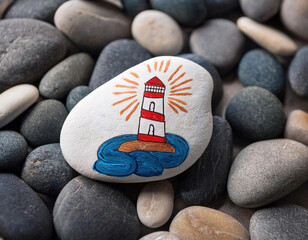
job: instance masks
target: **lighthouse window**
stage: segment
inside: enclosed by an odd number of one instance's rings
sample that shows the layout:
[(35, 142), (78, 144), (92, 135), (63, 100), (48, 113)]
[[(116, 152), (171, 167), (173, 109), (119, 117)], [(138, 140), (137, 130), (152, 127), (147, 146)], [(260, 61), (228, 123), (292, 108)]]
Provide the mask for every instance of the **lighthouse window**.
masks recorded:
[(154, 135), (154, 130), (155, 132), (154, 125), (152, 124), (150, 124), (149, 127), (148, 135)]
[(154, 112), (155, 110), (155, 102), (151, 102), (149, 106), (149, 111), (150, 111)]

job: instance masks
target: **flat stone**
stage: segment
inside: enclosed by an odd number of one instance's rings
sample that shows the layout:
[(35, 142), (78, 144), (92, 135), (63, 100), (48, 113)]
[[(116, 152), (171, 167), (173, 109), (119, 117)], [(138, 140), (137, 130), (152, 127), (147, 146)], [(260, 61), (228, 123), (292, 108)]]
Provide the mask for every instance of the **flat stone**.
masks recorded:
[(138, 14), (134, 19), (132, 25), (132, 34), (135, 40), (141, 45), (148, 50), (151, 54), (155, 56), (162, 55), (175, 55), (179, 54), (182, 49), (184, 45), (184, 37), (181, 29), (177, 23), (168, 15), (162, 12), (155, 10), (147, 10)]
[(146, 226), (152, 228), (157, 228), (163, 225), (168, 221), (171, 216), (173, 210), (174, 198), (174, 192), (172, 184), (166, 180), (155, 182), (146, 184), (141, 191), (138, 197), (137, 204), (137, 210), (138, 216), (141, 222)]
[(247, 139), (256, 141), (259, 140), (263, 140), (278, 137), (283, 132), (286, 120), (284, 112), (283, 106), (276, 96), (264, 89), (259, 87), (247, 87), (242, 89), (232, 98), (227, 107), (225, 115), (232, 128), (236, 134)]
[[(92, 92), (76, 105), (70, 113), (62, 128), (60, 145), (65, 159), (77, 172), (90, 178), (103, 181), (116, 182), (144, 182), (162, 180), (177, 175), (187, 169), (201, 156), (210, 140), (212, 133), (211, 97), (213, 86), (212, 76), (202, 67), (191, 61), (177, 57), (165, 56), (153, 58), (127, 70)], [(122, 145), (125, 150), (120, 151)], [(175, 152), (168, 150), (174, 148)], [(152, 144), (156, 146), (154, 151)]]
[(288, 75), (289, 81), (292, 89), (298, 96), (303, 97), (308, 97), (308, 80), (307, 82), (308, 76), (308, 67), (307, 69), (308, 61), (308, 46), (306, 46), (299, 50), (296, 54), (291, 63), (289, 68)]
[(0, 236), (6, 239), (42, 239), (51, 240), (53, 231), (52, 218), (46, 206), (35, 192), (25, 183), (13, 174), (0, 174), (0, 196), (1, 194), (0, 203), (0, 222), (1, 220)]
[(21, 134), (25, 137), (30, 144), (34, 147), (50, 143), (58, 143), (60, 139), (60, 134), (62, 126), (66, 118), (68, 113), (64, 105), (60, 102), (56, 100), (44, 100), (35, 105), (28, 110), (25, 114), (21, 123), (20, 130)]
[(87, 86), (78, 86), (74, 88), (73, 88), (68, 95), (66, 99), (66, 107), (69, 112), (70, 112), (77, 103), (85, 97), (91, 92), (90, 88)]
[(284, 57), (288, 57), (294, 55), (297, 50), (297, 46), (295, 42), (288, 36), (284, 33), (278, 30), (257, 22), (249, 18), (245, 17), (240, 17), (237, 21), (237, 25), (240, 30), (241, 31), (255, 42), (272, 53), (279, 56)]
[(207, 148), (197, 162), (180, 176), (179, 183), (179, 191), (184, 201), (189, 204), (194, 205), (206, 205), (215, 201), (220, 197), (226, 189), (228, 175), (232, 162), (232, 149), (233, 145), (231, 128), (228, 122), (217, 116), (213, 116), (213, 132), (211, 140)]
[(272, 207), (268, 208), (259, 210), (252, 216), (251, 220), (250, 229), (251, 239), (256, 240), (264, 240), (262, 239), (272, 240), (276, 239), (283, 240), (305, 240), (308, 236), (308, 210), (299, 206), (295, 205), (280, 205), (282, 206)]
[(62, 99), (66, 97), (69, 92), (75, 87), (82, 85), (87, 85), (90, 79), (95, 63), (91, 56), (85, 53), (79, 53), (70, 56), (59, 63), (46, 73), (40, 82), (39, 88), (40, 94), (46, 98), (58, 99)]
[(9, 18), (31, 18), (49, 22), (53, 24), (53, 21), (54, 15), (56, 11), (60, 6), (62, 4), (68, 0), (43, 0), (45, 1), (37, 0), (16, 0), (10, 7), (6, 12), (4, 18), (8, 19)]
[(204, 0), (208, 14), (208, 17), (215, 18), (213, 17), (218, 17), (222, 16), (238, 7), (239, 3), (239, 1), (237, 0)]
[(190, 39), (190, 47), (192, 52), (196, 54), (200, 55), (213, 64), (217, 68), (220, 73), (226, 73), (232, 69), (236, 64), (240, 58), (244, 45), (244, 38), (234, 23), (228, 20), (224, 19), (215, 19), (206, 21), (205, 24), (200, 27), (195, 29), (192, 33)]
[(290, 139), (300, 142), (308, 146), (308, 113), (305, 112), (301, 110), (293, 110), (288, 117), (285, 129), (284, 137)]
[(132, 17), (134, 17), (139, 13), (145, 10), (150, 8), (149, 2), (144, 0), (121, 0), (122, 4), (123, 2), (124, 9), (127, 14)]
[(261, 141), (252, 144), (242, 150), (235, 160), (230, 170), (228, 182), (228, 192), (231, 200), (236, 204), (243, 207), (259, 207), (268, 204), (277, 200), (294, 190), (302, 184), (308, 179), (308, 147), (301, 143), (287, 139), (277, 139), (273, 140)]
[(28, 155), (25, 163), (22, 170), (21, 177), (25, 182), (37, 192), (49, 195), (57, 195), (68, 182), (76, 176), (73, 170), (67, 163), (63, 157), (61, 152), (60, 145), (56, 143), (57, 144), (49, 144), (41, 146), (35, 149)]
[(282, 66), (276, 58), (276, 57), (264, 50), (260, 49), (256, 49), (248, 52), (244, 55), (240, 62), (238, 70), (238, 76), (240, 80), (244, 86), (255, 86), (263, 88), (273, 93), (279, 98), (283, 97), (285, 86), (285, 77), (284, 70)]
[(121, 239), (134, 240), (138, 238), (140, 227), (135, 206), (123, 193), (108, 185), (88, 179), (82, 176), (78, 176), (72, 180), (63, 188), (56, 201), (53, 213), (55, 229), (60, 239), (65, 240), (72, 239), (76, 240), (89, 239), (102, 239), (106, 240)]
[(257, 21), (259, 21), (263, 22), (268, 20), (278, 13), (280, 9), (281, 4), (282, 0), (260, 0), (256, 1), (252, 0), (239, 0), (241, 8), (245, 15)]
[(22, 166), (23, 163), (28, 153), (28, 146), (26, 141), (24, 137), (20, 134), (14, 131), (0, 131), (0, 171), (13, 169), (17, 169)]
[(158, 232), (154, 232), (143, 237), (138, 240), (181, 240), (173, 234), (169, 232), (165, 231), (160, 231)]
[(103, 47), (104, 47), (111, 42), (118, 39), (130, 37), (130, 26), (131, 22), (129, 18), (123, 14), (120, 10), (109, 3), (104, 2), (76, 1), (68, 1), (60, 6), (56, 12), (54, 20), (56, 27), (62, 32), (75, 44), (80, 48), (95, 54), (99, 54)]
[(51, 25), (34, 19), (9, 19), (0, 21), (0, 35), (2, 36), (0, 39), (0, 70), (0, 85), (4, 85), (11, 86), (23, 83), (31, 83), (41, 79), (48, 70), (64, 58), (67, 48), (65, 39), (58, 30)]
[(128, 39), (121, 39), (112, 42), (105, 47), (101, 53), (96, 63), (89, 85), (90, 89), (93, 90), (99, 87), (105, 83), (119, 74), (133, 66), (151, 58), (151, 55), (140, 45), (134, 40)]
[(37, 88), (32, 85), (28, 84), (22, 84), (10, 88), (2, 93), (1, 92), (0, 99), (0, 128), (4, 126), (9, 123), (16, 118), (33, 104), (35, 103), (39, 96), (39, 93)]
[(153, 9), (158, 10), (164, 12), (170, 16), (174, 19), (179, 23), (183, 25), (193, 27), (198, 25), (202, 23), (205, 18), (207, 14), (207, 9), (206, 9), (204, 0), (181, 0), (183, 1), (171, 0), (166, 1), (164, 0), (150, 0), (151, 5)]
[(296, 35), (307, 41), (308, 41), (308, 31), (307, 33), (308, 25), (308, 13), (307, 15), (308, 7), (308, 2), (305, 0), (299, 0), (295, 1), (291, 0), (285, 0), (282, 2), (281, 11), (281, 19), (285, 27)]
[(237, 239), (245, 240), (249, 240), (249, 235), (245, 229), (237, 220), (230, 216), (216, 210), (209, 208), (197, 206), (192, 206), (185, 209), (179, 212), (173, 220), (170, 226), (170, 232), (177, 236), (179, 238), (185, 240), (239, 240)]

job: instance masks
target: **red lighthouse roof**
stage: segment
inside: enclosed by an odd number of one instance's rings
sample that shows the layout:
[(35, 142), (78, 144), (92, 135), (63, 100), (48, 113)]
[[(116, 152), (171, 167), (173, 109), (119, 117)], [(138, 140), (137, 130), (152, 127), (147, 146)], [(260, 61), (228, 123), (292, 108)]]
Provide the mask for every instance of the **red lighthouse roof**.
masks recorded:
[(165, 88), (165, 86), (161, 80), (156, 77), (153, 77), (153, 78), (146, 82), (145, 85), (154, 86), (162, 87)]

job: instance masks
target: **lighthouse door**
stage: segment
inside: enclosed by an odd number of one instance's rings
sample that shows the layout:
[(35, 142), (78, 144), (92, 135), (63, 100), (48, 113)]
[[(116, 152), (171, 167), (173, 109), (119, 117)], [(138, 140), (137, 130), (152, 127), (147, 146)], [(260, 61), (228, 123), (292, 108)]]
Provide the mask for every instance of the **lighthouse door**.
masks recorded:
[(149, 111), (154, 112), (155, 110), (155, 103), (153, 102), (151, 102), (149, 106)]
[(152, 124), (150, 124), (149, 127), (148, 135), (154, 135), (154, 125)]

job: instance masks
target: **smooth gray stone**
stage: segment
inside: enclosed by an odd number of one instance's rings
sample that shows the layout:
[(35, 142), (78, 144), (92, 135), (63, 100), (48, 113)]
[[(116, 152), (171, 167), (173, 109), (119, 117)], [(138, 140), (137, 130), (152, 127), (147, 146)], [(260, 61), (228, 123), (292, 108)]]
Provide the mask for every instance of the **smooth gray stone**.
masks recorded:
[(118, 239), (133, 240), (137, 239), (140, 231), (140, 224), (137, 215), (135, 206), (125, 195), (109, 185), (86, 178), (82, 176), (78, 176), (72, 180), (63, 188), (56, 201), (53, 213), (55, 229), (58, 235), (61, 240), (83, 240), (81, 239), (93, 240), (97, 239), (112, 240)]
[(213, 18), (217, 17), (222, 16), (238, 7), (239, 3), (239, 0), (204, 0), (206, 7), (208, 11), (208, 17)]
[(0, 174), (0, 238), (7, 240), (33, 240), (40, 239), (48, 240), (52, 239), (53, 228), (52, 219), (48, 209), (36, 193), (26, 184), (19, 178), (12, 174)]
[(125, 12), (129, 15), (129, 16), (134, 17), (139, 13), (145, 10), (150, 8), (149, 1), (150, 0), (121, 0), (122, 3), (124, 7)]
[(277, 206), (259, 210), (253, 215), (250, 221), (250, 230), (251, 240), (265, 240), (304, 240), (308, 239), (308, 210), (302, 207), (295, 205), (288, 204), (288, 205)]
[(0, 60), (0, 85), (6, 85), (11, 86), (23, 83), (31, 83), (41, 79), (48, 70), (64, 58), (67, 50), (67, 47), (65, 39), (59, 31), (51, 25), (38, 20), (30, 19), (8, 19), (0, 21)]
[(76, 176), (75, 172), (68, 164), (65, 160), (63, 156), (61, 151), (60, 144), (56, 143), (54, 144), (49, 144), (41, 146), (35, 149), (28, 155), (22, 170), (21, 177), (26, 183), (36, 191), (48, 195), (57, 195), (68, 182)]
[(70, 56), (59, 63), (46, 73), (42, 79), (39, 86), (39, 90), (40, 94), (46, 98), (59, 99), (66, 98), (67, 94), (74, 88), (80, 85), (87, 85), (91, 76), (95, 63), (91, 56), (85, 53), (79, 53)]
[(73, 109), (76, 104), (85, 97), (91, 92), (90, 88), (87, 86), (78, 86), (71, 90), (67, 97), (66, 102), (66, 107), (69, 112)]

